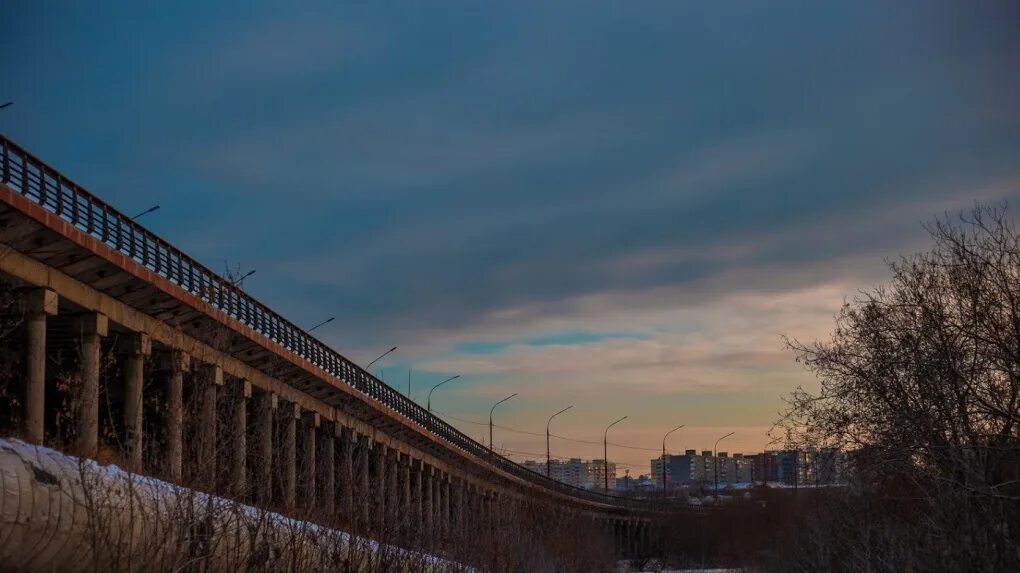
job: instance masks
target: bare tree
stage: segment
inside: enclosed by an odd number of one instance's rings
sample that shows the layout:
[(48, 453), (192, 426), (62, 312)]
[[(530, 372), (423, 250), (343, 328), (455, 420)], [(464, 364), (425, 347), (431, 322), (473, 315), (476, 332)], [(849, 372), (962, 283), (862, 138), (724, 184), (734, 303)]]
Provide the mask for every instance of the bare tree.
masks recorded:
[[(884, 514), (864, 513), (840, 500), (840, 514), (890, 526), (888, 530), (864, 532), (864, 523), (842, 523), (843, 529), (828, 531), (831, 536), (849, 534), (851, 538), (883, 540), (854, 548), (874, 552), (855, 569), (848, 564), (843, 570), (892, 570), (896, 565), (934, 570), (981, 563), (990, 571), (1017, 560), (1020, 508), (1020, 298), (1020, 238), (1004, 207), (976, 207), (969, 213), (955, 217), (944, 216), (925, 226), (935, 244), (930, 250), (891, 262), (892, 281), (846, 302), (836, 316), (836, 327), (830, 341), (805, 344), (794, 340), (788, 344), (822, 383), (817, 393), (799, 389), (788, 397), (789, 408), (773, 430), (792, 447), (837, 447), (847, 451), (858, 494), (889, 510)], [(804, 546), (803, 537), (785, 550)]]

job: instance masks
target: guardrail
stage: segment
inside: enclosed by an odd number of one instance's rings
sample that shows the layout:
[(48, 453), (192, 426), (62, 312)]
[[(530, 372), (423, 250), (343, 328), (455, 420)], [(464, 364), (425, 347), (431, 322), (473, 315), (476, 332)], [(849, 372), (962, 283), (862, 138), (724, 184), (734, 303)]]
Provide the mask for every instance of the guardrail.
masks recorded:
[(316, 338), (244, 292), (231, 282), (215, 273), (64, 176), (1, 134), (2, 152), (2, 182), (51, 213), (130, 258), (139, 264), (331, 374), (339, 383), (347, 385), (375, 399), (446, 441), (467, 455), (481, 460), (507, 473), (554, 491), (589, 501), (633, 509), (649, 509), (644, 502), (578, 488), (544, 476), (493, 452), (378, 379)]

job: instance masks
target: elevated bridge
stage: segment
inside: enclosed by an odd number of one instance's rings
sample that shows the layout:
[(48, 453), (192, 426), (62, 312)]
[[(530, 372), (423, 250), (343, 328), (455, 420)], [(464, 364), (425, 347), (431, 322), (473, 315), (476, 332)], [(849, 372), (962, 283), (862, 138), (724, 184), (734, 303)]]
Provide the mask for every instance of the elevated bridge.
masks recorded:
[(15, 333), (25, 364), (24, 397), (14, 424), (27, 441), (62, 449), (78, 456), (120, 463), (133, 471), (291, 514), (315, 508), (317, 519), (376, 535), (389, 525), (447, 539), (489, 526), (522, 508), (543, 508), (551, 515), (585, 519), (619, 555), (638, 555), (647, 550), (657, 509), (646, 502), (575, 488), (529, 470), (478, 443), (389, 386), (312, 335), (105, 202), (7, 138), (0, 136), (0, 277), (14, 283), (25, 310), (24, 325)]

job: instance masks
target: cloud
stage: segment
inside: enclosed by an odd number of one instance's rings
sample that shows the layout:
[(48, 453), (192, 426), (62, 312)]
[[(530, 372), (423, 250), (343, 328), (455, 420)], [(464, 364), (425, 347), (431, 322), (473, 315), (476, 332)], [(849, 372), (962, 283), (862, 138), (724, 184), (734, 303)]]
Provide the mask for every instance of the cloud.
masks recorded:
[(919, 222), (945, 210), (1017, 196), (1020, 116), (1015, 33), (1016, 7), (967, 7), (937, 2), (919, 6), (860, 2), (838, 7), (809, 3), (739, 3), (710, 10), (692, 3), (593, 6), (588, 3), (414, 6), (261, 3), (207, 6), (183, 1), (154, 13), (149, 6), (97, 4), (64, 19), (33, 5), (19, 6), (1, 36), (13, 55), (8, 88), (19, 112), (2, 116), (5, 131), (115, 205), (140, 210), (158, 201), (164, 208), (145, 223), (215, 269), (226, 259), (259, 270), (248, 290), (299, 324), (338, 319), (317, 332), (351, 357), (371, 359), (394, 344), (401, 346), (386, 367), (420, 371), (422, 385), (444, 368), (466, 373), (445, 403), (463, 415), (486, 411), (489, 397), (526, 388), (506, 411), (518, 423), (540, 429), (548, 405), (580, 395), (588, 404), (563, 421), (566, 429), (593, 436), (616, 409), (633, 413), (620, 437), (654, 443), (658, 429), (680, 415), (692, 425), (686, 440), (708, 440), (717, 429), (738, 425), (746, 447), (761, 447), (747, 433), (768, 423), (782, 390), (807, 380), (781, 348), (777, 334), (822, 337), (841, 298), (886, 277), (882, 259), (925, 247)]

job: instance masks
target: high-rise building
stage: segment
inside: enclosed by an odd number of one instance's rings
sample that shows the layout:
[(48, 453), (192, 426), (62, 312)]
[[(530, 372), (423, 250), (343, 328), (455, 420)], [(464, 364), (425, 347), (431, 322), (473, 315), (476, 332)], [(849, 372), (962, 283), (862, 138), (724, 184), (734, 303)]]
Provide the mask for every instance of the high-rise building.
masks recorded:
[(605, 485), (606, 470), (608, 469), (608, 490), (612, 491), (616, 489), (616, 463), (610, 461), (607, 466), (605, 460), (599, 459), (595, 459), (588, 463), (588, 467), (593, 489), (603, 489)]
[[(572, 458), (566, 461), (552, 460), (548, 465), (548, 469), (546, 463), (533, 460), (527, 460), (522, 464), (528, 469), (576, 487), (588, 489), (600, 489), (604, 486), (603, 477), (603, 464), (602, 460), (583, 461), (579, 458)], [(615, 475), (616, 467), (615, 463), (609, 462), (610, 476), (610, 489), (615, 488), (616, 479)]]

